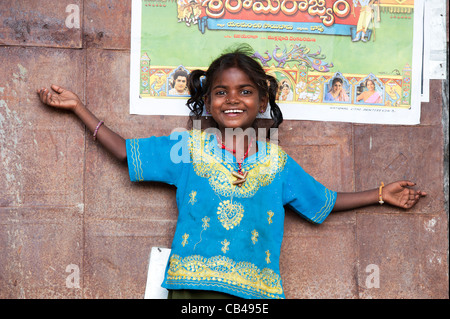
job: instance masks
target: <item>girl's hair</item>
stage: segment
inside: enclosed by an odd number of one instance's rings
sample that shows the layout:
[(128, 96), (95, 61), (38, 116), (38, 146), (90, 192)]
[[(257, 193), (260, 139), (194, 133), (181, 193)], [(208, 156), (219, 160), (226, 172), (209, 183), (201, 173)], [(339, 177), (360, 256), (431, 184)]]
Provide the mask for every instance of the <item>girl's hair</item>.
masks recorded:
[(231, 52), (224, 54), (212, 62), (207, 71), (199, 70), (195, 70), (191, 72), (188, 81), (188, 88), (191, 96), (186, 103), (191, 112), (190, 121), (201, 118), (204, 108), (204, 96), (209, 96), (211, 93), (212, 84), (217, 76), (219, 74), (225, 70), (234, 67), (238, 68), (247, 74), (252, 81), (258, 86), (258, 92), (260, 96), (268, 96), (270, 108), (270, 114), (273, 121), (271, 128), (277, 128), (282, 123), (283, 119), (282, 113), (276, 101), (278, 88), (278, 84), (276, 80), (273, 76), (266, 74), (261, 65), (250, 56), (254, 53), (250, 46), (241, 46)]

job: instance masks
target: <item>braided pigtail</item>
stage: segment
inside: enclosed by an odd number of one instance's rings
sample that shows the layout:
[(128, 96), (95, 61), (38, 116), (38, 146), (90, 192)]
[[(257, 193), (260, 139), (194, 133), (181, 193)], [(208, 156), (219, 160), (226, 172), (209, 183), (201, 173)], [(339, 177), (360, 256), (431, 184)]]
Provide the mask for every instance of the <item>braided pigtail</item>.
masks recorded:
[(191, 112), (191, 118), (200, 119), (203, 112), (204, 104), (205, 104), (203, 98), (205, 96), (206, 92), (203, 87), (202, 81), (202, 77), (205, 77), (206, 72), (202, 70), (193, 70), (190, 74), (188, 81), (188, 88), (190, 93), (190, 97), (186, 104)]
[(279, 126), (283, 121), (283, 116), (280, 108), (276, 102), (276, 100), (278, 89), (278, 82), (273, 76), (267, 75), (268, 86), (268, 93), (270, 109), (270, 114), (273, 121), (271, 128), (278, 128)]

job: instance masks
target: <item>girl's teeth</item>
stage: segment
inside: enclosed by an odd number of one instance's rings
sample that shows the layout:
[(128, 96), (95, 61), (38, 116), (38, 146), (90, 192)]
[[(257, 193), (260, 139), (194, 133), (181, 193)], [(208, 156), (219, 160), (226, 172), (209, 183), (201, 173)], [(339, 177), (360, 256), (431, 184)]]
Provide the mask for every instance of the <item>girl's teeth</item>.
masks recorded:
[(224, 111), (224, 113), (241, 113), (244, 111), (240, 110), (228, 110)]

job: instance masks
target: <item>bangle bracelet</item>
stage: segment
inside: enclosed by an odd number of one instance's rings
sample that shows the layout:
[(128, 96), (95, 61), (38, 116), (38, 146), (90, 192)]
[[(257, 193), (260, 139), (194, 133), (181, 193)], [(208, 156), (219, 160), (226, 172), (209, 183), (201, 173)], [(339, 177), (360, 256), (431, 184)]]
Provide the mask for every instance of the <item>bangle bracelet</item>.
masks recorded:
[(382, 181), (381, 184), (379, 188), (379, 203), (381, 206), (384, 202), (382, 196), (382, 190), (384, 186), (384, 184)]
[(102, 124), (104, 124), (103, 120), (102, 122), (101, 120), (96, 127), (94, 132), (93, 135), (93, 139), (95, 142), (97, 134), (99, 129)]

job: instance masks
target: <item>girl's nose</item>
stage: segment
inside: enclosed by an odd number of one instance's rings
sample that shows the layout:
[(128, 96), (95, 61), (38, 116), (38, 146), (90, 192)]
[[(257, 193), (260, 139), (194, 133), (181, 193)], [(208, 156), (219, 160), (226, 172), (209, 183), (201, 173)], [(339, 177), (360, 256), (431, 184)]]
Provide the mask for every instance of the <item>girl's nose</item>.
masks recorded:
[(235, 104), (239, 103), (239, 101), (236, 95), (237, 94), (231, 93), (230, 92), (227, 96), (226, 101), (229, 104)]

